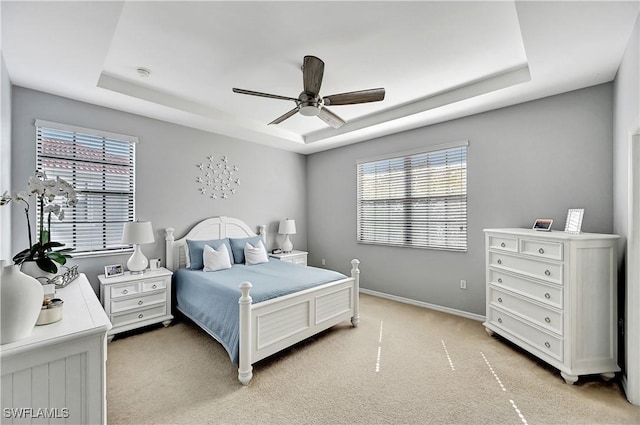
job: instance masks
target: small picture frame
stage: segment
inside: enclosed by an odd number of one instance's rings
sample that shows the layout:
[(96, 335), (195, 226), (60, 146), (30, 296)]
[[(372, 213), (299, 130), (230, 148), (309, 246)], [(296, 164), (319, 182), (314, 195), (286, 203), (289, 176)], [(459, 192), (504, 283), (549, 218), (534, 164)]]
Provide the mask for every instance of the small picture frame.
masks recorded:
[(115, 264), (113, 265), (109, 265), (104, 267), (105, 275), (107, 278), (112, 277), (118, 276), (122, 276), (124, 273), (123, 265), (121, 264)]
[(553, 219), (536, 219), (532, 228), (535, 230), (544, 231), (551, 231), (552, 223), (553, 223)]
[(584, 213), (584, 209), (569, 209), (568, 212), (564, 232), (571, 234), (581, 234), (581, 229)]

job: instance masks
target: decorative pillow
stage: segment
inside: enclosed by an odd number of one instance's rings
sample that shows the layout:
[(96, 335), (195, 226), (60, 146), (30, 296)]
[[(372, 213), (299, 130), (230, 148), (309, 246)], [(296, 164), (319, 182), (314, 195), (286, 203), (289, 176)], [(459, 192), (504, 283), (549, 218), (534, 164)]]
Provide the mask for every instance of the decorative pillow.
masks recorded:
[(204, 263), (203, 271), (208, 272), (212, 272), (220, 270), (228, 269), (232, 267), (228, 250), (225, 244), (223, 242), (217, 250), (208, 245), (205, 245), (203, 251), (203, 265)]
[(233, 258), (231, 252), (231, 248), (228, 237), (224, 239), (210, 240), (187, 240), (188, 254), (189, 261), (188, 262), (188, 268), (194, 270), (199, 270), (203, 268), (203, 254), (204, 246), (207, 245), (217, 250), (222, 244), (226, 245), (231, 263), (233, 263)]
[(235, 264), (241, 264), (245, 263), (244, 252), (244, 248), (246, 243), (256, 246), (259, 241), (263, 241), (261, 236), (253, 236), (255, 237), (243, 238), (229, 238)]
[(267, 252), (261, 240), (255, 246), (251, 246), (251, 244), (247, 243), (245, 244), (244, 251), (245, 260), (247, 265), (252, 265), (264, 263), (269, 262)]

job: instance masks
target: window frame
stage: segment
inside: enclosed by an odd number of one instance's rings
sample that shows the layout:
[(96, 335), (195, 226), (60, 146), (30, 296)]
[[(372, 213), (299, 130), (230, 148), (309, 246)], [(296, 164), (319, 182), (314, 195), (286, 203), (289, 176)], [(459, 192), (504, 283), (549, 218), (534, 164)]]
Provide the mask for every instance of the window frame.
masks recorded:
[[(357, 209), (356, 214), (356, 240), (357, 244), (375, 245), (404, 248), (430, 249), (454, 252), (467, 252), (468, 246), (468, 140), (460, 140), (426, 147), (386, 154), (356, 160)], [(446, 230), (444, 239), (446, 243), (437, 244), (428, 241), (429, 236), (433, 235), (433, 231), (427, 230), (419, 234), (413, 231), (410, 225), (415, 214), (411, 207), (412, 199), (410, 191), (411, 181), (410, 171), (415, 170), (407, 162), (421, 155), (428, 155), (446, 154), (448, 150), (463, 148), (460, 172), (464, 178), (461, 187), (465, 191), (461, 194), (443, 197), (445, 203), (450, 200), (458, 199), (460, 207), (453, 207), (450, 213), (459, 212), (463, 213), (462, 219), (458, 218), (457, 223), (463, 222), (463, 230), (459, 231)], [(402, 171), (400, 177), (388, 177), (389, 184), (402, 181), (403, 186), (395, 186), (396, 192), (404, 187), (404, 196), (392, 198), (380, 198), (380, 204), (386, 202), (389, 206), (394, 201), (402, 205), (403, 219), (396, 221), (399, 231), (403, 232), (394, 242), (392, 239), (393, 232), (392, 225), (393, 219), (387, 217), (386, 227), (381, 238), (387, 240), (374, 240), (363, 233), (376, 232), (365, 228), (364, 203), (375, 204), (375, 200), (368, 199), (362, 200), (362, 190), (363, 182), (361, 178), (364, 174), (361, 167), (379, 162), (391, 168), (394, 160), (397, 167), (401, 160), (403, 166), (395, 168)], [(423, 243), (411, 243), (412, 238), (415, 242), (416, 236), (423, 236), (427, 241)], [(429, 208), (429, 200), (438, 198), (434, 196), (424, 196), (425, 205)], [(424, 213), (425, 218), (429, 213)], [(388, 160), (388, 164), (383, 163)]]
[[(42, 133), (67, 133), (74, 146), (79, 135), (81, 135), (80, 140), (90, 138), (103, 140), (103, 144), (116, 145), (122, 142), (122, 148), (128, 152), (126, 156), (128, 165), (122, 167), (128, 168), (130, 172), (127, 185), (127, 201), (118, 204), (128, 219), (114, 222), (117, 223), (135, 220), (136, 216), (135, 186), (136, 176), (136, 146), (139, 141), (138, 137), (100, 130), (36, 119), (34, 123), (36, 130), (36, 153), (35, 157), (36, 169), (46, 172), (49, 179), (57, 177), (56, 175), (42, 166), (42, 162), (48, 159), (72, 162), (74, 173), (80, 163), (102, 166), (109, 163), (102, 161), (92, 161), (66, 157), (62, 155), (46, 155), (42, 153)], [(74, 228), (70, 236), (71, 242), (66, 238), (56, 234), (55, 225), (63, 226), (68, 224), (87, 223), (76, 219), (76, 207), (65, 207), (65, 220), (59, 221), (52, 216), (51, 229), (51, 239), (64, 243), (66, 247), (77, 248), (69, 254), (74, 258), (115, 255), (126, 253), (133, 250), (132, 246), (107, 241), (116, 239), (120, 240), (122, 229), (115, 230), (118, 226), (108, 230), (108, 223), (105, 219), (108, 207), (104, 206), (99, 208), (91, 207), (86, 207), (87, 216), (93, 211), (99, 211), (93, 214), (101, 215), (103, 219), (100, 223), (105, 240), (101, 248), (85, 249), (79, 250), (73, 242), (83, 230)], [(110, 191), (84, 190), (76, 187), (74, 180), (64, 175), (59, 176), (72, 184), (78, 195), (79, 205), (83, 200), (89, 204), (89, 197), (96, 196), (105, 196)], [(38, 232), (40, 210), (36, 207), (36, 232)], [(107, 178), (103, 176), (100, 180), (104, 183)], [(120, 192), (120, 197), (124, 198), (124, 194)], [(103, 150), (107, 149), (106, 145)]]

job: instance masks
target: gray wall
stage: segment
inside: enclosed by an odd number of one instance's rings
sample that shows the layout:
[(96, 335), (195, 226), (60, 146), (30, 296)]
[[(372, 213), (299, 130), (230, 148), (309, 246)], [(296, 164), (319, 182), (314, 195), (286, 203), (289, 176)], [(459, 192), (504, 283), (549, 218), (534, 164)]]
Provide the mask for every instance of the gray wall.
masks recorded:
[[(610, 233), (613, 227), (612, 201), (612, 83), (589, 88), (485, 113), (308, 156), (307, 172), (309, 263), (318, 266), (324, 258), (328, 267), (347, 272), (350, 267), (346, 259), (357, 258), (361, 261), (361, 286), (368, 289), (480, 315), (485, 315), (484, 236), (482, 229), (496, 227), (530, 227), (536, 218), (553, 218), (555, 230), (563, 230), (568, 208), (586, 208), (582, 231)], [(356, 244), (356, 159), (454, 141), (469, 139), (468, 162), (468, 253), (458, 253), (433, 250), (363, 245)], [(458, 289), (461, 278), (467, 280), (467, 290)]]
[[(307, 245), (305, 199), (306, 177), (306, 157), (301, 155), (110, 109), (13, 86), (12, 145), (12, 191), (25, 190), (28, 177), (35, 169), (35, 133), (34, 120), (39, 119), (125, 134), (139, 137), (140, 141), (136, 148), (136, 214), (138, 218), (152, 221), (157, 242), (141, 247), (148, 258), (164, 258), (164, 229), (171, 226), (176, 229), (176, 237), (182, 237), (192, 225), (206, 217), (222, 215), (237, 217), (256, 229), (259, 224), (267, 224), (269, 248), (278, 246), (277, 224), (279, 220), (287, 217), (296, 219), (298, 233), (290, 238), (297, 249), (305, 249)], [(196, 178), (199, 174), (196, 164), (207, 161), (207, 155), (227, 156), (230, 164), (239, 166), (240, 185), (236, 194), (227, 199), (211, 199), (199, 193)], [(103, 266), (117, 263), (126, 264), (129, 254), (74, 260), (86, 274), (96, 289), (98, 284), (96, 276), (103, 272)], [(24, 216), (14, 209), (12, 220), (12, 254), (28, 246)]]
[[(1, 78), (0, 83), (0, 195), (11, 188), (11, 84), (1, 51), (0, 53), (0, 74)], [(0, 208), (0, 259), (7, 258), (11, 258), (11, 248), (10, 244), (11, 234), (11, 208)]]

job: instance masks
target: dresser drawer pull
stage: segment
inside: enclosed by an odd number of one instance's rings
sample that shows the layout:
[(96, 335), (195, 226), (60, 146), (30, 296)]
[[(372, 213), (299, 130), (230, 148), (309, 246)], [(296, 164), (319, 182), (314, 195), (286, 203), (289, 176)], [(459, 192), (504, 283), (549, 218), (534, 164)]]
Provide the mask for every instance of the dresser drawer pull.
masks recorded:
[(126, 295), (128, 292), (128, 290), (126, 289), (121, 292)]
[(546, 323), (550, 323), (551, 321), (551, 319), (549, 317), (545, 317), (545, 321)]
[(497, 264), (502, 264), (502, 263), (501, 259), (498, 259), (497, 262)]
[(546, 276), (550, 276), (551, 274), (552, 273), (548, 270), (544, 270), (546, 271), (544, 272)]
[(502, 281), (503, 283), (502, 278), (498, 278), (497, 282), (500, 283), (502, 283)]
[(157, 288), (157, 284), (153, 284), (152, 287), (152, 289), (156, 289)]
[(143, 314), (142, 313), (138, 315), (138, 318), (141, 318), (139, 319), (143, 318)]
[(545, 346), (548, 348), (552, 347), (550, 346), (552, 345), (548, 342), (545, 342)]
[(498, 299), (498, 302), (502, 303), (502, 298), (500, 297), (498, 297), (497, 301)]
[(544, 254), (544, 250), (545, 249), (541, 248), (537, 251), (541, 254)]
[(500, 246), (504, 248), (505, 246), (506, 248), (506, 245), (503, 241)]
[(142, 305), (143, 304), (143, 300), (139, 300), (138, 303), (138, 305)]
[(503, 319), (499, 318), (496, 320), (500, 323), (502, 323), (502, 320)]
[(552, 296), (548, 293), (545, 293), (544, 295), (546, 299), (550, 299), (551, 297)]

